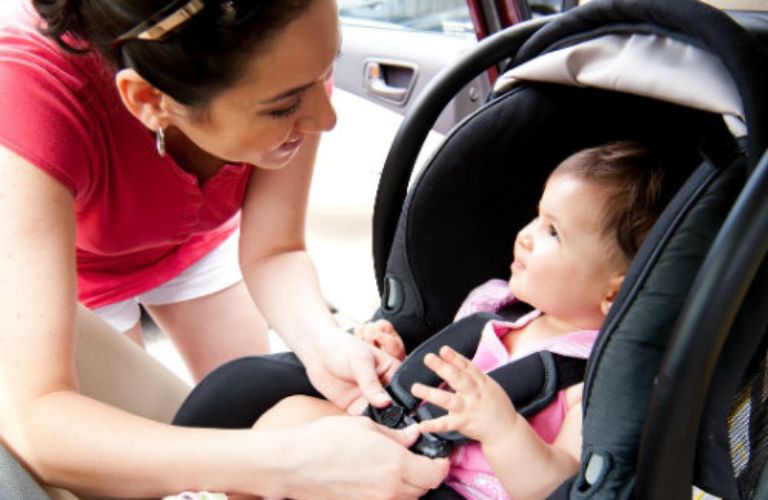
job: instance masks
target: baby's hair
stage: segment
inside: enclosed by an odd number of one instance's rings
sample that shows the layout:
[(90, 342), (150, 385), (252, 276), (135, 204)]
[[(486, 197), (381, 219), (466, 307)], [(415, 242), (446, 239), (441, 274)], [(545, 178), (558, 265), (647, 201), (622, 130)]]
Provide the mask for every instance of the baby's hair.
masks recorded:
[(632, 259), (668, 201), (669, 195), (665, 192), (663, 184), (664, 170), (658, 157), (648, 148), (639, 143), (630, 141), (617, 141), (582, 150), (570, 156), (558, 165), (551, 175), (566, 173), (572, 174), (588, 182), (594, 183), (607, 190), (607, 198), (603, 211), (603, 233), (606, 237), (614, 233), (616, 242), (627, 262)]

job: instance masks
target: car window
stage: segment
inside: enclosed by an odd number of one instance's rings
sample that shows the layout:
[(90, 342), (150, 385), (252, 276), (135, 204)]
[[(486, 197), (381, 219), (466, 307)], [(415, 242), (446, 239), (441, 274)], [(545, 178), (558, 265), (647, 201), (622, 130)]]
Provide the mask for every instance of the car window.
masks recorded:
[(466, 0), (338, 0), (340, 15), (348, 21), (353, 20), (373, 22), (389, 26), (393, 28), (461, 35), (475, 35)]
[(541, 15), (547, 15), (557, 13), (564, 11), (568, 4), (573, 3), (560, 0), (530, 0), (528, 2), (531, 12), (534, 17)]

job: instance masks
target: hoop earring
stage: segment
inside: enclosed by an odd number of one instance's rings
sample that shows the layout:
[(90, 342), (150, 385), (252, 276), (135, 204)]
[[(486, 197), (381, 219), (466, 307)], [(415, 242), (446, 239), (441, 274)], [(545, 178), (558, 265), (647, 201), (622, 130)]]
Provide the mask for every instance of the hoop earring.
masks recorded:
[(161, 126), (156, 131), (156, 148), (157, 152), (160, 157), (164, 157), (166, 153), (165, 139), (164, 130)]

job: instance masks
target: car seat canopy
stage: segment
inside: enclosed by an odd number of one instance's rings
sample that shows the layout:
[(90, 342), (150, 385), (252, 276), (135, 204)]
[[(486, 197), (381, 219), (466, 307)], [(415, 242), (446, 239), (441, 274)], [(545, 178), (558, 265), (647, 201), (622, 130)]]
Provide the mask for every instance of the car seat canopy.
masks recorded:
[(709, 52), (679, 40), (662, 35), (647, 33), (611, 33), (551, 51), (509, 70), (500, 77), (494, 86), (494, 92), (503, 92), (519, 80), (549, 82), (563, 85), (599, 88), (648, 97), (722, 115), (734, 136), (739, 137), (746, 135), (746, 126), (740, 95), (730, 74), (719, 58)]

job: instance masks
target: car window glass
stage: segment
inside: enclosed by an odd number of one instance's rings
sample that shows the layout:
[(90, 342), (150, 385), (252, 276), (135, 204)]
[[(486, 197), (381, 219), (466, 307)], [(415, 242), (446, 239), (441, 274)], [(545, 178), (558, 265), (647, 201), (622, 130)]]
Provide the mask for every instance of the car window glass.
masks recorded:
[(346, 21), (355, 20), (374, 23), (393, 28), (462, 35), (475, 35), (466, 0), (338, 0), (340, 14)]
[(566, 5), (574, 2), (566, 2), (562, 0), (529, 0), (528, 4), (532, 14), (534, 17), (562, 12), (568, 6)]

